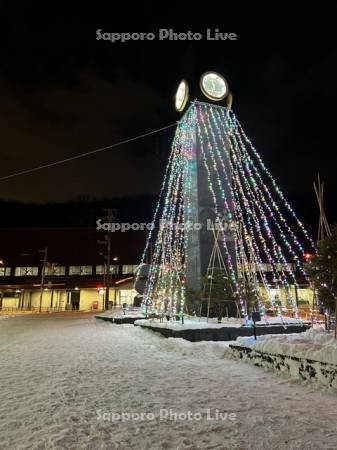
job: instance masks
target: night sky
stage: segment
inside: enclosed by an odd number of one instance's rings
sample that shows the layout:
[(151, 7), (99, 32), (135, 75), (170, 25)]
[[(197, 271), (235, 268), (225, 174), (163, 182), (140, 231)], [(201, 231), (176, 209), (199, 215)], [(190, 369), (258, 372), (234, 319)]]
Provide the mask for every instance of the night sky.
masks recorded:
[[(184, 76), (196, 87), (203, 71), (216, 70), (225, 76), (234, 95), (233, 109), (284, 192), (297, 209), (316, 216), (317, 210), (312, 185), (319, 171), (326, 184), (328, 219), (337, 220), (334, 210), (334, 198), (337, 193), (335, 132), (336, 126), (335, 108), (337, 96), (336, 79), (337, 46), (333, 28), (325, 24), (330, 12), (303, 11), (265, 29), (261, 26), (244, 31), (228, 20), (211, 24), (178, 26), (173, 24), (153, 25), (121, 26), (113, 15), (97, 19), (89, 13), (68, 10), (61, 15), (49, 13), (42, 21), (40, 16), (31, 15), (21, 12), (15, 23), (18, 33), (13, 33), (3, 42), (0, 69), (0, 176), (95, 149), (174, 123), (179, 117), (173, 107), (173, 97), (178, 82)], [(0, 182), (1, 199), (41, 202), (65, 201), (86, 196), (93, 198), (109, 198), (158, 193), (173, 137), (173, 128), (157, 135), (71, 163)], [(172, 28), (179, 33), (189, 30), (206, 34), (206, 28), (219, 28), (221, 32), (236, 32), (238, 41), (163, 42), (159, 41), (116, 43), (96, 39), (96, 29), (108, 32), (158, 32), (158, 28)]]

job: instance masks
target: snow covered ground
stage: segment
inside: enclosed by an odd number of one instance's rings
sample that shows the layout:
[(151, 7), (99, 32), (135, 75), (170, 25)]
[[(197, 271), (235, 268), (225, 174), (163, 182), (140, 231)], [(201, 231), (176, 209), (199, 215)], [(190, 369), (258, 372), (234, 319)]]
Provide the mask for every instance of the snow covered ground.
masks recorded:
[(116, 325), (86, 317), (21, 317), (0, 321), (0, 371), (1, 379), (0, 402), (0, 421), (1, 449), (67, 449), (149, 449), (190, 449), (290, 449), (335, 449), (337, 440), (337, 395), (313, 389), (227, 357), (229, 350), (227, 342), (201, 342), (193, 343), (179, 339), (166, 339), (154, 333), (132, 325)]
[(280, 354), (318, 361), (330, 364), (337, 365), (337, 341), (334, 337), (334, 334), (325, 332), (323, 328), (310, 329), (303, 333), (297, 334), (269, 335), (259, 336), (257, 342), (249, 338), (241, 337), (237, 339), (236, 343), (240, 345), (249, 346), (257, 350), (273, 354)]
[(124, 313), (123, 309), (120, 307), (116, 308), (114, 308), (111, 310), (106, 311), (100, 314), (100, 315), (117, 318), (123, 318), (127, 317), (131, 318), (138, 317), (136, 318), (142, 317), (146, 318), (145, 317), (142, 311), (142, 308), (136, 307), (130, 307), (126, 309), (125, 314)]
[[(179, 321), (167, 321), (165, 317), (161, 323), (159, 319), (151, 319), (137, 320), (135, 324), (151, 327), (167, 328), (173, 330), (202, 329), (216, 328), (233, 327), (240, 327), (246, 322), (242, 319), (232, 318), (224, 318), (220, 324), (215, 317), (208, 320), (204, 317), (200, 319), (196, 317), (186, 317), (183, 324)], [(290, 324), (295, 324), (299, 325), (304, 323), (298, 319), (290, 318), (281, 318), (275, 317), (257, 322), (257, 325), (282, 325), (286, 326)]]
[(184, 324), (181, 323), (181, 321), (168, 321), (164, 318), (162, 323), (159, 319), (151, 319), (137, 320), (135, 323), (138, 325), (142, 325), (150, 328), (153, 327), (167, 328), (173, 330), (201, 329), (212, 328), (235, 327), (241, 327), (241, 323), (235, 319), (232, 321), (227, 321), (223, 323), (218, 324), (216, 319), (210, 319), (209, 322), (204, 321), (200, 321), (197, 319), (192, 319), (184, 318)]

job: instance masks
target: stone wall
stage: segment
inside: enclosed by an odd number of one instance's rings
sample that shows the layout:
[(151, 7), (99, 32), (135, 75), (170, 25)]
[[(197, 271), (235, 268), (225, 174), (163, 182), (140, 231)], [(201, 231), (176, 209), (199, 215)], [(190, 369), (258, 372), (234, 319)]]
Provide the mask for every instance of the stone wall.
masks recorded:
[(230, 345), (234, 357), (250, 363), (256, 366), (271, 370), (275, 372), (282, 373), (302, 381), (307, 381), (316, 383), (322, 386), (337, 389), (337, 366), (318, 361), (310, 360), (282, 354), (272, 354), (263, 352), (247, 347), (235, 345)]

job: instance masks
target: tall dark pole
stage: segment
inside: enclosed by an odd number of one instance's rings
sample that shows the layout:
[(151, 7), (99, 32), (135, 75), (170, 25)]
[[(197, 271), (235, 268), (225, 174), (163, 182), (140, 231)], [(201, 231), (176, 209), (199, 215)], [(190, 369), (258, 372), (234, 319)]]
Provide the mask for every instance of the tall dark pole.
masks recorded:
[(109, 298), (110, 290), (111, 272), (110, 268), (111, 262), (111, 235), (109, 232), (106, 236), (105, 234), (105, 238), (107, 241), (107, 268), (106, 283), (106, 287), (105, 306), (105, 310), (109, 310)]
[(105, 308), (105, 297), (106, 293), (105, 290), (106, 284), (107, 270), (107, 266), (105, 256), (104, 258), (104, 262), (103, 269), (104, 267), (103, 274), (103, 288), (104, 286), (103, 293), (102, 306), (102, 310), (106, 309)]
[[(102, 308), (103, 310), (107, 309), (109, 300), (109, 275), (110, 270), (108, 260), (109, 262), (109, 235), (105, 235), (105, 241), (99, 240), (96, 242), (101, 245), (105, 245), (106, 247), (105, 251), (100, 254), (104, 254), (104, 263), (103, 280), (104, 288), (103, 303)], [(111, 248), (111, 243), (110, 246)]]
[[(105, 280), (105, 310), (109, 309), (110, 288), (111, 282), (111, 272), (110, 268), (111, 264), (111, 235), (109, 231), (104, 237), (105, 241), (98, 241), (98, 243), (106, 246), (105, 257), (105, 262), (106, 270), (104, 270)], [(104, 218), (108, 223), (112, 223), (115, 218), (115, 210), (111, 209), (104, 209), (103, 212), (105, 214)]]
[(41, 312), (42, 307), (43, 293), (45, 277), (45, 270), (47, 262), (48, 247), (44, 248), (46, 249), (39, 251), (44, 253), (43, 263), (41, 277), (40, 299), (39, 306), (39, 312)]
[[(107, 263), (107, 267), (106, 288), (105, 305), (105, 309), (108, 310), (109, 308), (110, 293), (111, 277), (111, 243), (111, 232), (107, 232), (109, 233), (105, 235), (105, 239), (107, 243), (107, 253), (106, 257)], [(105, 217), (108, 223), (112, 223), (115, 218), (115, 210), (111, 209), (104, 209)]]
[[(0, 258), (0, 265), (4, 266), (3, 267), (4, 272), (3, 273), (3, 284), (5, 284), (6, 268), (5, 264), (2, 258)], [(0, 311), (2, 310), (3, 304), (4, 293), (4, 289), (1, 290), (0, 299)]]
[(295, 284), (294, 286), (295, 292), (296, 305), (298, 308), (299, 304), (298, 291), (296, 283)]

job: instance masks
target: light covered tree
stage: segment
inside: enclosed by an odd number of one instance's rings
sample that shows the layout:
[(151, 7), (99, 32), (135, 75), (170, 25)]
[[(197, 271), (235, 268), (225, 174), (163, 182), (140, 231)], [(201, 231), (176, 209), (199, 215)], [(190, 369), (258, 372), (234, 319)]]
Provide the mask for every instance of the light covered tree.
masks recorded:
[(318, 244), (318, 250), (317, 255), (313, 256), (306, 265), (306, 269), (309, 276), (313, 283), (320, 302), (323, 305), (330, 311), (335, 309), (337, 298), (337, 225), (335, 225), (332, 231), (332, 236), (326, 238)]

